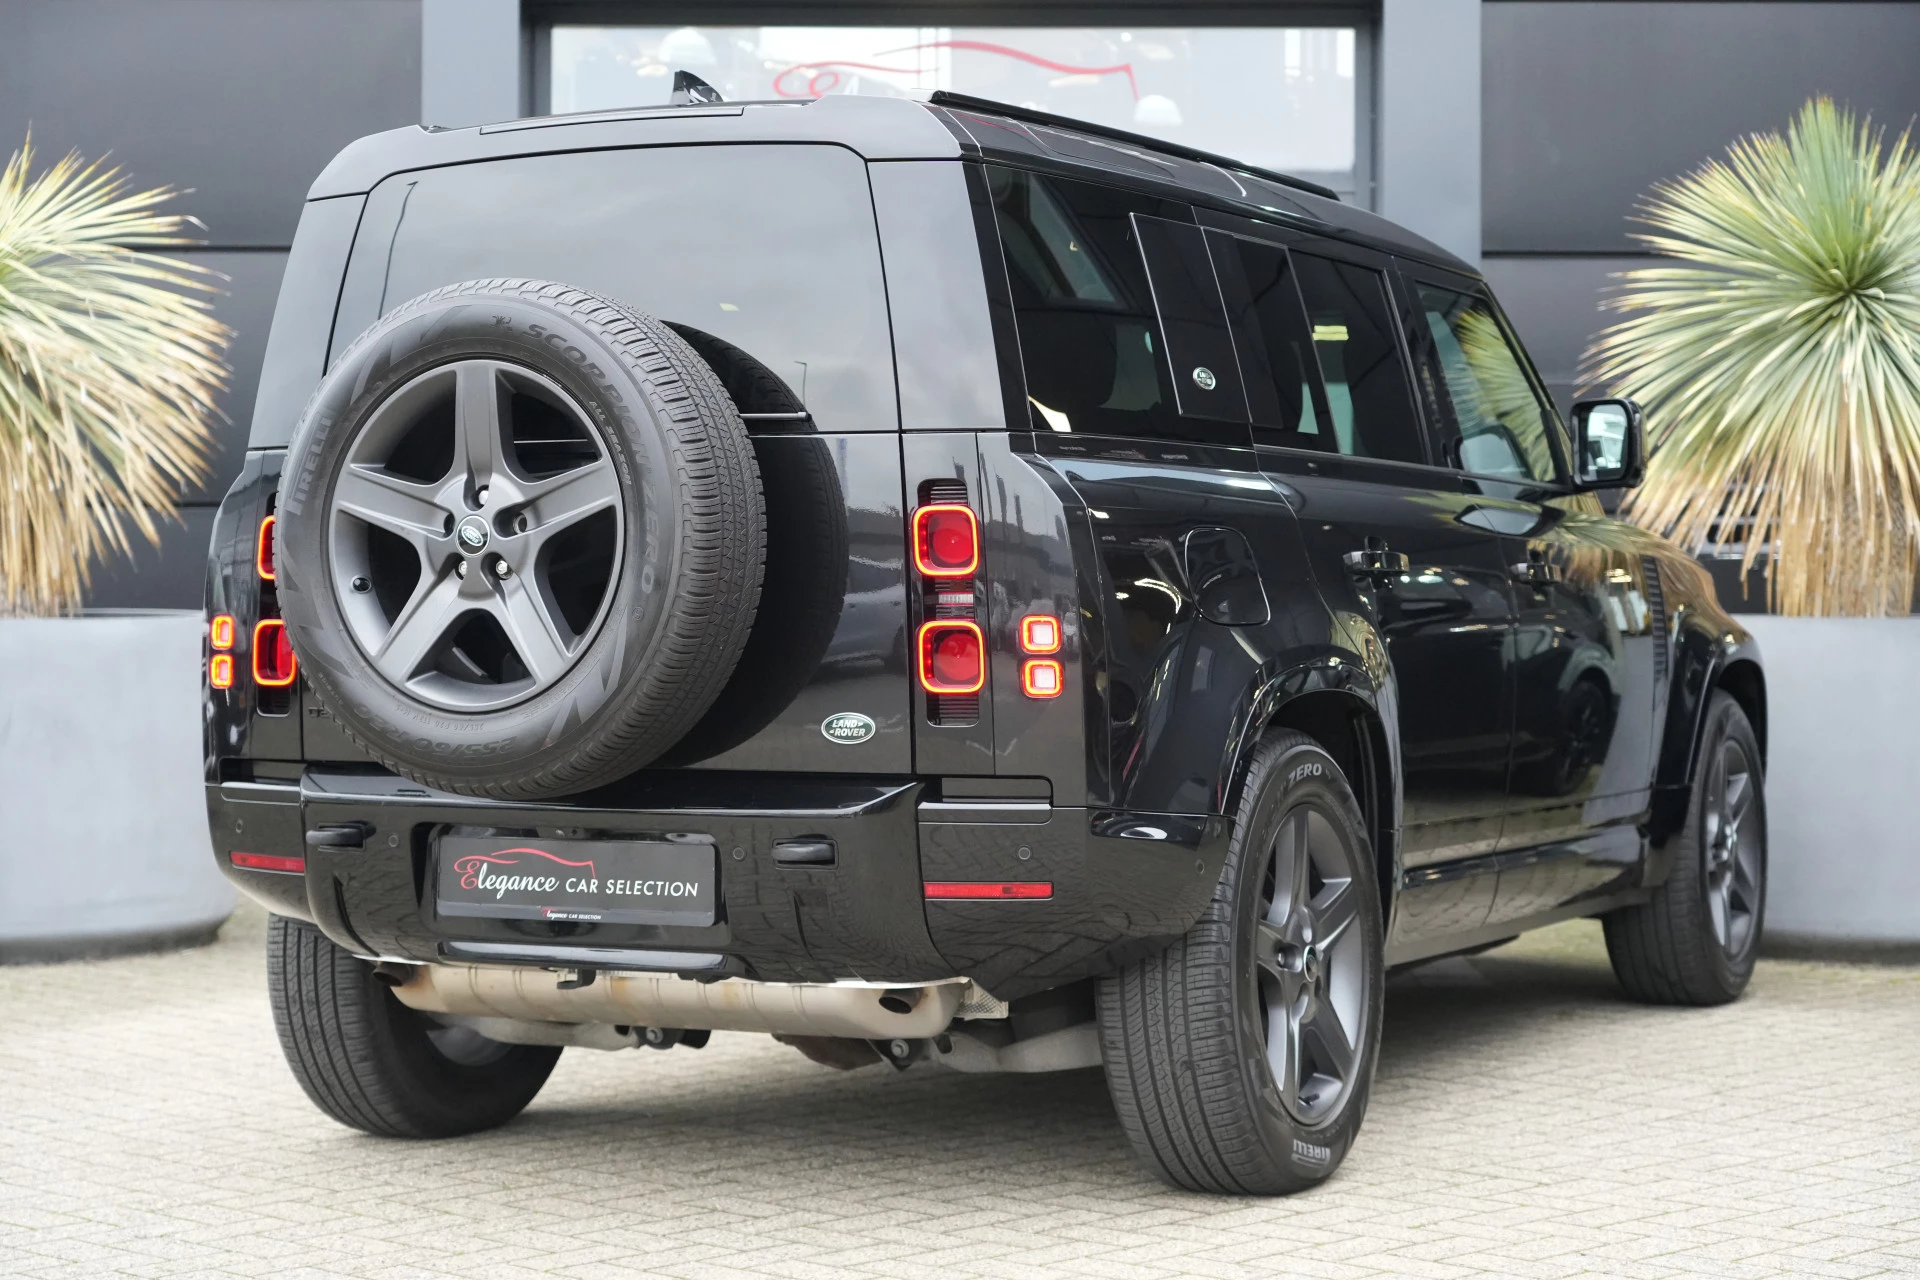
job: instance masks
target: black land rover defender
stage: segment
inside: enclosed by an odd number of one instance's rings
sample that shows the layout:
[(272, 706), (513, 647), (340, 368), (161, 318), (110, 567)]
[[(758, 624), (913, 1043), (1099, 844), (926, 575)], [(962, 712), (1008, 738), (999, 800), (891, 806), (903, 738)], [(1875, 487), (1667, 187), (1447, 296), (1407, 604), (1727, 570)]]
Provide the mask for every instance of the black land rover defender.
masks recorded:
[(564, 1047), (701, 1047), (713, 1029), (771, 1032), (820, 1062), (1029, 1072), (1102, 1065), (1127, 1136), (1153, 1170), (1187, 1188), (1273, 1194), (1326, 1179), (1355, 1139), (1376, 1060), (1387, 969), (1599, 915), (1621, 984), (1641, 1000), (1706, 1005), (1737, 997), (1752, 970), (1763, 911), (1765, 692), (1755, 649), (1686, 554), (1604, 514), (1593, 491), (1636, 483), (1644, 447), (1633, 405), (1586, 401), (1563, 427), (1506, 319), (1468, 263), (1309, 184), (1171, 145), (978, 100), (933, 97), (701, 105), (381, 134), (348, 147), (311, 189), (277, 304), (245, 468), (219, 513), (208, 592), (206, 786), (216, 855), (233, 882), (269, 907), (272, 1004), (289, 1063), (319, 1108), (370, 1133), (432, 1137), (503, 1124), (529, 1103)]

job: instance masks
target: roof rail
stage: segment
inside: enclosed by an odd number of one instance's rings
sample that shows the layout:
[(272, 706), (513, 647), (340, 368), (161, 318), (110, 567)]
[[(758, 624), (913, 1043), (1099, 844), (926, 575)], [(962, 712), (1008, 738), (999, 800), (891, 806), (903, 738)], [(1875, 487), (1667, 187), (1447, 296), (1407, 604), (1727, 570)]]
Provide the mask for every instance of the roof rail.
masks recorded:
[(1136, 145), (1182, 158), (1252, 175), (1291, 188), (1336, 201), (1340, 199), (1338, 193), (1318, 183), (1254, 166), (1227, 157), (1157, 138), (1034, 109), (1017, 106), (946, 90), (934, 90), (926, 100), (932, 105), (969, 109), (1003, 116), (1015, 120), (1071, 130)]

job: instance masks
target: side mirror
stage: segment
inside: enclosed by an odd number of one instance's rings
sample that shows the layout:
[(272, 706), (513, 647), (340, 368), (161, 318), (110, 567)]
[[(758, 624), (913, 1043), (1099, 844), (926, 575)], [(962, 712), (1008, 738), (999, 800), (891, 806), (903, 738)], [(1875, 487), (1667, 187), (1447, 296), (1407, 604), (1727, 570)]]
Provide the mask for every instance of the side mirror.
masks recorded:
[(1646, 453), (1641, 411), (1633, 401), (1624, 399), (1598, 399), (1576, 402), (1572, 411), (1574, 446), (1575, 489), (1584, 490), (1635, 487), (1644, 479)]

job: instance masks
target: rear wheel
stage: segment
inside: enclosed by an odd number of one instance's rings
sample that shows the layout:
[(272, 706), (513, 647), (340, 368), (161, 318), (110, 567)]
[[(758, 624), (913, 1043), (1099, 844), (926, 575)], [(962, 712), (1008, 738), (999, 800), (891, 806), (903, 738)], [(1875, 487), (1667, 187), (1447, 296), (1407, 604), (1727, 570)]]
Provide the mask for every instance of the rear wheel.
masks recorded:
[(1175, 1186), (1201, 1191), (1279, 1195), (1325, 1181), (1343, 1159), (1362, 1122), (1377, 1052), (1382, 1003), (1383, 929), (1373, 855), (1359, 807), (1337, 765), (1316, 742), (1287, 731), (1267, 738), (1251, 765), (1222, 878), (1202, 919), (1167, 951), (1102, 981), (1099, 1003), (1103, 1052), (1110, 1089), (1124, 1129), (1142, 1161)]
[(1716, 691), (1710, 705), (1685, 826), (1674, 838), (1676, 851), (1671, 875), (1647, 903), (1608, 913), (1603, 919), (1609, 955), (1620, 985), (1635, 999), (1659, 1004), (1714, 1005), (1737, 999), (1750, 979), (1760, 945), (1766, 886), (1766, 820), (1761, 755), (1746, 713), (1730, 695)]
[(450, 1137), (497, 1127), (519, 1114), (540, 1090), (558, 1058), (559, 1048), (502, 1044), (464, 1027), (447, 1027), (402, 1004), (374, 975), (373, 966), (342, 950), (310, 925), (276, 916), (270, 920), (268, 940), (269, 987), (274, 1018), (285, 1056), (302, 1088), (318, 1108), (343, 1125), (381, 1136), (424, 1138)]

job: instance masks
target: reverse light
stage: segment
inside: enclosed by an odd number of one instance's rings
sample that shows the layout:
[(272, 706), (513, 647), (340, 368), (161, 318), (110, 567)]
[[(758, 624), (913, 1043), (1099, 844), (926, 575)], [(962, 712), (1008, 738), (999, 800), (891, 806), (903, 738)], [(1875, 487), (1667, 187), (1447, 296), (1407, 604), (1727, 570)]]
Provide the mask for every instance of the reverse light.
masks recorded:
[(275, 564), (273, 544), (273, 536), (276, 520), (275, 516), (269, 515), (264, 518), (259, 529), (256, 551), (256, 569), (261, 580), (270, 581), (275, 580)]
[(209, 665), (209, 682), (212, 687), (218, 689), (232, 688), (234, 678), (234, 659), (231, 653), (217, 653), (211, 657)]
[(1025, 653), (1038, 655), (1052, 654), (1059, 651), (1062, 643), (1060, 619), (1051, 615), (1027, 615), (1020, 620), (1019, 629), (1020, 645)]
[(1046, 659), (1030, 659), (1022, 665), (1022, 690), (1029, 698), (1044, 699), (1058, 697), (1064, 689), (1064, 673), (1062, 664), (1058, 660)]
[(1043, 900), (1052, 898), (1052, 882), (924, 882), (924, 897), (929, 900)]
[(209, 640), (211, 648), (217, 652), (229, 651), (233, 648), (235, 637), (235, 619), (230, 615), (222, 614), (211, 618), (209, 625)]
[(922, 686), (928, 693), (944, 695), (977, 693), (985, 684), (985, 641), (980, 627), (968, 619), (944, 619), (925, 622), (919, 630), (919, 676)]
[(229, 853), (230, 862), (235, 867), (252, 870), (299, 874), (305, 874), (305, 858), (298, 856), (282, 856), (236, 851)]
[(297, 673), (297, 661), (287, 635), (284, 622), (278, 619), (267, 619), (257, 623), (253, 631), (252, 664), (253, 678), (258, 685), (271, 688), (286, 687), (293, 683)]
[(962, 504), (936, 503), (916, 508), (913, 519), (913, 535), (915, 564), (920, 573), (929, 577), (971, 577), (979, 566), (979, 539), (977, 519), (970, 508)]

